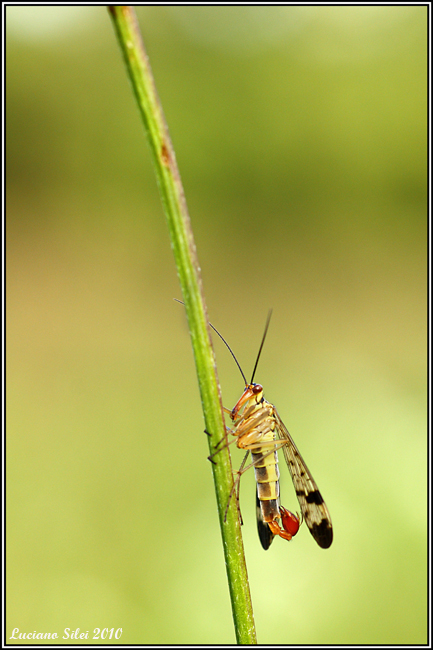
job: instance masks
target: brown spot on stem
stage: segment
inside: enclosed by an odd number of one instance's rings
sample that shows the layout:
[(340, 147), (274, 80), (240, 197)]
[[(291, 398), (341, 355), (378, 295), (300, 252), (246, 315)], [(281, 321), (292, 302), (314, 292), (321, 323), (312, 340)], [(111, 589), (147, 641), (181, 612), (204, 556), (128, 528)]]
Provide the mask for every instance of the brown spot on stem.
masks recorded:
[(166, 144), (162, 142), (161, 151), (161, 157), (162, 163), (167, 167), (171, 166), (170, 165), (170, 153)]

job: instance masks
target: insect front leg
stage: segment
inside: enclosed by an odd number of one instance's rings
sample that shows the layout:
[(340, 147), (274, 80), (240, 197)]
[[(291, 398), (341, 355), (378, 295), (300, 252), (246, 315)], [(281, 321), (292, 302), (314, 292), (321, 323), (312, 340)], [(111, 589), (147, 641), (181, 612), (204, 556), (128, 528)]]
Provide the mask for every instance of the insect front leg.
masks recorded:
[[(222, 449), (227, 448), (235, 441), (235, 439), (228, 442), (227, 438), (227, 434), (236, 435), (236, 432), (224, 425), (225, 429), (226, 435), (217, 442), (214, 446), (215, 451), (212, 454), (208, 456), (208, 460), (215, 464), (217, 463), (213, 459)], [(225, 407), (222, 407), (225, 413), (229, 414), (232, 412)], [(204, 431), (206, 435), (211, 436), (213, 435), (205, 429)]]
[[(217, 464), (216, 463), (213, 459), (222, 449), (227, 448), (237, 440), (235, 439), (229, 441), (228, 442), (226, 438), (223, 438), (213, 447), (217, 450), (208, 456), (208, 460), (210, 460), (213, 464)], [(230, 429), (225, 429), (230, 433), (232, 433)], [(226, 444), (221, 444), (224, 443)]]

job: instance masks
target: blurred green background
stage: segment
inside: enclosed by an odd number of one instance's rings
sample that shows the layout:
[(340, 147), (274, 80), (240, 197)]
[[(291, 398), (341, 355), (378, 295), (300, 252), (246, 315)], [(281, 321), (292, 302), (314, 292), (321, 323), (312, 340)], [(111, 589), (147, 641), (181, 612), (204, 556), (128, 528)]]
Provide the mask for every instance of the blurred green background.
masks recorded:
[[(426, 48), (427, 7), (382, 6), (200, 7), (138, 7), (139, 19), (176, 152), (195, 234), (210, 319), (232, 346), (247, 376), (251, 373), (269, 307), (275, 311), (256, 378), (290, 430), (328, 503), (336, 532), (332, 548), (321, 551), (304, 526), (290, 545), (277, 538), (268, 553), (262, 550), (256, 532), (253, 475), (243, 476), (241, 494), (244, 540), (259, 643), (272, 644), (420, 644), (426, 642)], [(121, 644), (229, 644), (235, 641), (207, 444), (184, 312), (172, 299), (181, 296), (148, 148), (109, 16), (104, 7), (9, 7), (7, 18), (7, 632), (57, 632), (61, 638), (64, 628), (93, 632), (94, 628), (122, 628)], [(243, 381), (225, 346), (214, 337), (224, 403), (231, 408), (243, 389)], [(287, 469), (282, 467), (282, 503), (293, 511), (299, 508)], [(233, 451), (233, 465), (239, 466), (243, 454)]]

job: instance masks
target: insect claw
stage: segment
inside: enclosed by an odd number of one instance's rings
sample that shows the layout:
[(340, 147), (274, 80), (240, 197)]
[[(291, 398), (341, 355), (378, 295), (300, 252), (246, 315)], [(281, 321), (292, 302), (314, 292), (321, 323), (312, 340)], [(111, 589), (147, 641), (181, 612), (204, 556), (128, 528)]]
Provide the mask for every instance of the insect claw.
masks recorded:
[(213, 435), (210, 433), (205, 429), (204, 432), (205, 434), (211, 437)]
[(208, 456), (207, 459), (208, 460), (215, 465), (217, 465), (216, 461), (215, 461), (210, 457), (212, 456)]

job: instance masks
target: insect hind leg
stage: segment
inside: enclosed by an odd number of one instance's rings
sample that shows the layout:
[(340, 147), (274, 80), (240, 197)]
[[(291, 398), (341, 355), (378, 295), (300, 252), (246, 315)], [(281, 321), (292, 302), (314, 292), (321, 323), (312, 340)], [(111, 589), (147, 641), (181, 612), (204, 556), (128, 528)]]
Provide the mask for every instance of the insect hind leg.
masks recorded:
[(238, 471), (237, 472), (237, 476), (234, 482), (230, 492), (224, 516), (224, 522), (226, 522), (229, 507), (231, 499), (235, 493), (236, 499), (236, 503), (241, 525), (243, 525), (243, 521), (241, 513), (239, 500), (240, 482), (240, 478), (244, 471), (244, 467), (248, 457), (249, 452), (248, 450), (245, 456)]

